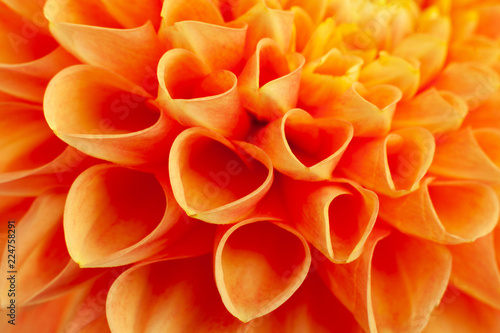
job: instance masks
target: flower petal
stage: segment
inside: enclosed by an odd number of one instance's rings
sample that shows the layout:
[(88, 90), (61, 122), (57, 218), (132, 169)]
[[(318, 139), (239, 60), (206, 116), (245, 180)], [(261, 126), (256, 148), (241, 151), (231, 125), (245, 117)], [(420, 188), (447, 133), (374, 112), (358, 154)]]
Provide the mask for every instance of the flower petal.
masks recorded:
[(306, 276), (311, 263), (311, 256), (307, 242), (300, 234), (284, 224), (266, 221), (257, 221), (253, 219), (241, 222), (229, 228), (222, 227), (220, 239), (216, 244), (214, 259), (216, 283), (223, 302), (230, 313), (245, 323), (253, 319), (267, 314), (281, 305), (299, 288)]

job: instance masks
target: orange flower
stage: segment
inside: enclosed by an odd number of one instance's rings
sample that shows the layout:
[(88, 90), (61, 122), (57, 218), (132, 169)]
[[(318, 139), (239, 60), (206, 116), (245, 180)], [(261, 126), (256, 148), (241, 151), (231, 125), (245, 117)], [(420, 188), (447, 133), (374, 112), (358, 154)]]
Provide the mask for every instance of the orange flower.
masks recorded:
[(133, 0), (0, 0), (0, 224), (0, 332), (131, 332), (336, 332), (340, 333), (381, 332), (500, 332), (500, 7), (497, 0)]

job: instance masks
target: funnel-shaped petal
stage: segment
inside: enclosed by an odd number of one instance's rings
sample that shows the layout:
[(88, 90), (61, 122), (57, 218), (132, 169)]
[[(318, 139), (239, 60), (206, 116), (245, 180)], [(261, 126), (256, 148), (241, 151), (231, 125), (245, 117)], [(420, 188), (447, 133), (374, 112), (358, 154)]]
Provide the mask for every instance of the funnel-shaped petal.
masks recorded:
[[(172, 244), (190, 225), (180, 220), (181, 211), (173, 198), (167, 185), (159, 183), (153, 175), (116, 166), (102, 164), (90, 168), (80, 175), (70, 189), (65, 211), (64, 225), (67, 244), (71, 256), (80, 266), (91, 267), (124, 265), (142, 260), (154, 254), (167, 245)], [(109, 237), (111, 232), (114, 237)]]
[(475, 62), (466, 62), (462, 63), (450, 63), (439, 76), (434, 85), (437, 89), (450, 91), (461, 97), (467, 104), (470, 110), (474, 110), (490, 98), (500, 85), (500, 79), (498, 74), (490, 67), (481, 63)]
[(343, 94), (353, 83), (357, 81), (363, 61), (360, 57), (352, 55), (346, 55), (334, 47), (327, 54), (320, 58), (305, 65), (302, 72), (300, 85), (299, 100), (303, 105), (311, 107), (319, 107), (329, 102), (333, 97), (337, 97)]
[(461, 131), (451, 133), (443, 137), (436, 146), (436, 151), (434, 159), (430, 168), (430, 172), (441, 176), (453, 178), (477, 180), (496, 183), (500, 182), (500, 130), (491, 128), (473, 129), (467, 128)]
[(106, 311), (111, 331), (125, 333), (142, 332), (146, 333), (161, 332), (181, 333), (186, 332), (236, 332), (244, 325), (228, 312), (221, 301), (214, 282), (211, 259), (209, 255), (190, 259), (172, 260), (138, 264), (119, 276), (111, 287), (106, 304)]
[(158, 95), (158, 101), (166, 113), (183, 125), (204, 127), (218, 132), (225, 136), (236, 137), (241, 137), (247, 132), (249, 125), (248, 115), (241, 105), (238, 93), (237, 78), (232, 72), (224, 70), (212, 71), (194, 53), (183, 49), (174, 49), (165, 53), (161, 59), (158, 68), (158, 76), (160, 84)]
[(433, 158), (435, 146), (434, 138), (430, 132), (422, 128), (415, 127), (401, 129), (390, 133), (385, 138), (365, 140), (355, 143), (353, 142), (347, 150), (341, 163), (340, 169), (347, 177), (378, 193), (393, 197), (405, 195), (417, 189), (420, 181), (428, 170)]
[[(114, 7), (113, 11), (122, 12), (118, 14), (119, 21), (124, 21), (122, 6), (117, 7), (115, 1), (107, 0), (105, 4), (97, 0), (91, 0), (83, 2), (76, 0), (70, 0), (62, 2), (58, 0), (47, 0), (44, 7), (44, 14), (50, 22), (50, 30), (52, 34), (62, 46), (78, 59), (85, 63), (105, 68), (123, 76), (135, 83), (142, 86), (150, 92), (156, 90), (157, 84), (155, 80), (155, 69), (162, 52), (161, 46), (152, 23), (144, 21), (130, 29), (120, 29), (121, 25), (106, 9), (105, 5)], [(134, 5), (133, 15), (128, 17), (128, 24), (135, 20), (137, 9)], [(152, 7), (142, 12), (143, 16), (151, 13)], [(144, 18), (138, 18), (140, 22)]]
[(499, 219), (500, 205), (494, 191), (488, 186), (481, 183), (470, 181), (433, 181), (430, 177), (423, 180), (419, 189), (414, 192), (399, 198), (391, 198), (380, 196), (380, 217), (401, 231), (440, 243), (452, 244), (470, 242), (491, 232)]
[(354, 136), (363, 137), (368, 137), (379, 136), (387, 134), (391, 128), (391, 122), (397, 104), (402, 97), (402, 93), (397, 87), (390, 85), (384, 85), (374, 86), (367, 89), (360, 82), (355, 82), (342, 95), (332, 99), (326, 104), (313, 111), (314, 118), (320, 117), (341, 119), (352, 123), (354, 130)]
[[(179, 131), (178, 124), (158, 109), (151, 96), (145, 90), (122, 77), (102, 68), (86, 65), (78, 65), (63, 70), (49, 83), (44, 101), (44, 110), (47, 123), (61, 139), (79, 150), (89, 155), (122, 164), (138, 166), (165, 160), (174, 137)], [(76, 99), (80, 103), (73, 103)]]
[(78, 61), (65, 50), (59, 47), (47, 55), (39, 59), (30, 62), (19, 64), (0, 64), (0, 91), (28, 101), (40, 103), (43, 101), (43, 96), (47, 85), (50, 79), (57, 73), (64, 68), (78, 63)]
[(459, 129), (468, 111), (468, 107), (464, 100), (454, 93), (447, 91), (439, 91), (434, 88), (430, 88), (409, 101), (398, 104), (397, 108), (392, 121), (392, 129), (396, 129), (413, 126), (417, 126), (425, 128), (435, 134), (440, 134)]
[(325, 180), (331, 178), (333, 171), (343, 154), (352, 137), (352, 126), (348, 123), (340, 120), (328, 119), (313, 119), (306, 111), (299, 109), (292, 109), (282, 117), (270, 123), (256, 134), (252, 142), (264, 150), (271, 160), (275, 169), (294, 179), (311, 180)]
[(260, 221), (254, 219), (241, 222), (229, 228), (221, 227), (220, 239), (217, 243), (214, 255), (215, 277), (218, 289), (224, 304), (230, 313), (244, 322), (266, 315), (280, 306), (299, 288), (308, 273), (311, 262), (311, 256), (308, 243), (300, 234), (289, 227), (278, 222)]
[(378, 86), (376, 85), (387, 84), (394, 85), (400, 89), (403, 95), (402, 99), (407, 100), (411, 99), (417, 91), (420, 84), (420, 65), (418, 61), (413, 59), (406, 60), (401, 57), (390, 55), (386, 51), (381, 51), (379, 57), (379, 58), (363, 67), (360, 74), (359, 81), (367, 87)]
[(387, 237), (387, 232), (375, 230), (370, 237), (364, 252), (359, 259), (349, 264), (339, 265), (324, 261), (320, 267), (320, 272), (326, 283), (339, 299), (352, 313), (365, 332), (421, 332), (427, 323), (434, 307), (438, 304), (446, 289), (451, 271), (451, 256), (444, 246), (404, 236), (398, 233), (393, 233)]
[(169, 165), (170, 181), (175, 198), (179, 204), (189, 216), (211, 223), (219, 224), (234, 223), (251, 213), (259, 201), (268, 192), (273, 180), (273, 168), (269, 157), (259, 148), (248, 143), (237, 141), (230, 141), (218, 134), (209, 130), (200, 128), (192, 128), (184, 131), (176, 139), (170, 152)]
[(362, 251), (365, 242), (372, 230), (375, 223), (378, 211), (378, 200), (376, 194), (359, 186), (354, 183), (343, 180), (336, 180), (331, 182), (311, 183), (294, 181), (283, 178), (281, 180), (290, 216), (296, 228), (301, 234), (330, 260), (337, 263), (350, 262), (358, 258)]
[(297, 105), (301, 72), (305, 61), (303, 56), (297, 53), (287, 54), (283, 53), (278, 44), (272, 40), (267, 38), (260, 41), (257, 45), (255, 53), (250, 58), (238, 78), (238, 86), (242, 104), (260, 120), (270, 120), (279, 117)]

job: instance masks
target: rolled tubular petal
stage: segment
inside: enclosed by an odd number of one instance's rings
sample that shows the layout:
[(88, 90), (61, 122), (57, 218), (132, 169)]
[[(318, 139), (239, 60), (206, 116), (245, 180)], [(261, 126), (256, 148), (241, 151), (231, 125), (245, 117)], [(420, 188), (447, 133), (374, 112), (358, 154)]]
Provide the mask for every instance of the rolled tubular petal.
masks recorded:
[(499, 219), (500, 209), (499, 203), (492, 188), (479, 182), (469, 181), (436, 181), (431, 178), (427, 178), (422, 181), (420, 188), (414, 192), (399, 198), (391, 198), (380, 196), (380, 217), (403, 232), (440, 243), (451, 244), (470, 242), (491, 232)]
[(448, 247), (453, 257), (453, 265), (451, 281), (456, 287), (475, 298), (495, 308), (500, 311), (500, 267), (497, 263), (494, 242), (493, 234), (489, 234), (478, 239), (472, 243), (462, 244)]
[(388, 84), (393, 85), (399, 88), (403, 95), (402, 100), (410, 100), (415, 94), (420, 84), (420, 66), (419, 61), (413, 59), (407, 60), (397, 56), (389, 55), (386, 51), (381, 51), (379, 57), (379, 58), (363, 67), (360, 74), (359, 81), (369, 88), (370, 87), (383, 84)]
[(352, 137), (352, 126), (348, 123), (340, 120), (328, 119), (313, 119), (306, 111), (299, 109), (292, 109), (282, 117), (270, 123), (263, 129), (256, 134), (252, 142), (264, 150), (271, 160), (274, 167), (282, 173), (294, 179), (313, 180), (325, 180), (331, 178), (333, 171), (343, 154)]
[(421, 332), (429, 320), (432, 311), (445, 292), (451, 269), (451, 256), (444, 246), (394, 233), (388, 236), (386, 231), (376, 229), (371, 235), (363, 253), (359, 259), (349, 264), (339, 265), (323, 261), (320, 267), (320, 273), (328, 286), (336, 296), (352, 313), (365, 332)]
[(496, 310), (485, 304), (461, 292), (455, 287), (450, 285), (447, 291), (444, 295), (439, 305), (432, 314), (428, 324), (423, 331), (423, 333), (433, 333), (452, 332), (456, 333), (485, 332), (495, 332), (500, 330), (500, 311)]
[(363, 137), (368, 137), (379, 136), (387, 134), (391, 128), (391, 121), (396, 108), (396, 105), (402, 97), (402, 93), (397, 87), (389, 85), (384, 85), (374, 86), (368, 89), (358, 82), (354, 82), (342, 95), (332, 99), (330, 102), (320, 107), (312, 112), (315, 118), (320, 117), (341, 119), (352, 123), (354, 130), (354, 136)]
[(490, 67), (481, 63), (473, 62), (465, 62), (461, 63), (452, 63), (448, 65), (437, 79), (434, 85), (438, 90), (448, 90), (456, 94), (465, 100), (470, 110), (474, 110), (490, 98), (500, 85), (500, 79), (498, 74)]
[[(102, 273), (102, 271), (85, 271), (81, 269), (71, 260), (66, 247), (63, 228), (63, 212), (66, 196), (65, 192), (56, 191), (47, 192), (36, 199), (26, 213), (16, 224), (15, 234), (17, 242), (3, 247), (3, 257), (0, 263), (0, 267), (6, 272), (12, 270), (9, 265), (7, 253), (13, 254), (8, 249), (15, 248), (16, 285), (20, 287), (22, 291), (16, 295), (16, 302), (20, 307), (35, 302), (42, 301), (60, 294), (75, 287), (80, 283)], [(3, 278), (0, 282), (0, 290), (4, 291), (0, 298), (1, 308), (6, 308), (9, 302), (7, 296), (9, 292), (11, 281)]]
[(242, 59), (246, 36), (246, 32), (248, 28), (247, 24), (243, 22), (237, 22), (223, 26), (194, 21), (183, 21), (175, 23), (173, 27), (164, 31), (165, 36), (163, 36), (173, 48), (184, 48), (193, 52), (212, 70), (226, 69), (227, 70), (234, 70), (238, 68)]
[(234, 223), (250, 214), (260, 200), (267, 192), (271, 186), (273, 179), (273, 168), (270, 158), (259, 148), (246, 142), (236, 141), (230, 141), (218, 134), (209, 130), (200, 128), (192, 128), (184, 131), (176, 139), (171, 150), (169, 160), (169, 172), (172, 189), (177, 202), (189, 216), (211, 223), (220, 224)]
[(68, 249), (73, 259), (82, 267), (103, 267), (123, 265), (139, 261), (149, 257), (168, 245), (174, 243), (191, 225), (180, 220), (181, 212), (167, 186), (159, 183), (154, 175), (111, 165), (102, 164), (90, 168), (80, 175), (71, 187), (66, 205), (64, 221), (65, 235)]
[(459, 129), (468, 112), (468, 107), (464, 100), (454, 93), (447, 91), (439, 91), (434, 88), (431, 88), (419, 94), (412, 100), (398, 104), (396, 111), (392, 120), (392, 129), (397, 129), (412, 126), (417, 126), (425, 128), (434, 134), (440, 134)]
[[(157, 83), (155, 79), (155, 69), (162, 52), (159, 40), (151, 22), (142, 22), (140, 26), (135, 26), (130, 29), (120, 29), (120, 25), (104, 8), (105, 4), (95, 0), (82, 2), (77, 0), (69, 0), (62, 3), (57, 0), (47, 0), (44, 9), (44, 13), (50, 23), (50, 30), (52, 34), (63, 47), (82, 62), (108, 69), (127, 78), (150, 92), (157, 90)], [(120, 6), (113, 9), (119, 12), (118, 16), (123, 21), (125, 17)], [(107, 6), (113, 6), (114, 1), (107, 0)], [(147, 14), (151, 10), (150, 8), (143, 13)], [(93, 15), (88, 15), (89, 12), (98, 13)], [(134, 7), (134, 14), (138, 10)], [(135, 20), (132, 15), (131, 20)]]
[(384, 138), (365, 140), (361, 142), (352, 144), (347, 150), (339, 167), (346, 176), (362, 185), (378, 193), (393, 197), (405, 195), (417, 189), (420, 181), (428, 170), (433, 158), (435, 147), (434, 138), (430, 132), (422, 128), (415, 127), (398, 130), (390, 133)]
[(31, 102), (42, 103), (45, 90), (50, 79), (62, 69), (69, 66), (79, 63), (76, 59), (63, 49), (59, 47), (47, 55), (34, 61), (20, 64), (0, 64), (0, 91)]
[(354, 183), (344, 180), (336, 180), (329, 182), (313, 183), (293, 181), (286, 179), (281, 179), (289, 213), (296, 229), (332, 262), (339, 263), (351, 262), (360, 256), (365, 242), (374, 227), (378, 211), (378, 200), (376, 194)]
[(221, 227), (221, 234), (220, 239), (216, 244), (214, 256), (214, 265), (216, 283), (223, 302), (230, 313), (245, 323), (255, 318), (263, 316), (276, 309), (292, 296), (302, 283), (307, 275), (311, 262), (311, 256), (308, 243), (300, 234), (284, 224), (277, 222), (247, 220), (230, 227)]
[[(44, 111), (47, 122), (54, 132), (64, 141), (86, 154), (121, 164), (139, 166), (154, 163), (166, 159), (170, 145), (180, 130), (178, 124), (158, 109), (151, 96), (145, 90), (122, 77), (102, 68), (88, 65), (77, 65), (61, 71), (49, 84), (44, 101)], [(80, 103), (72, 103), (76, 99)], [(161, 151), (166, 154), (157, 153)]]
[(183, 125), (205, 127), (230, 137), (242, 137), (249, 130), (249, 118), (242, 106), (239, 99), (237, 84), (237, 78), (231, 71), (221, 70), (212, 72), (195, 54), (187, 50), (179, 49), (174, 49), (165, 53), (161, 59), (158, 68), (158, 76), (160, 84), (158, 95), (158, 102), (170, 116)]
[(0, 131), (2, 135), (0, 139), (0, 147), (2, 151), (2, 157), (0, 161), (0, 193), (7, 195), (34, 196), (40, 194), (46, 190), (55, 187), (68, 186), (80, 172), (92, 162), (82, 154), (65, 144), (57, 138), (46, 124), (41, 107), (28, 104), (7, 102), (0, 104), (0, 114), (3, 120), (0, 124)]
[(494, 183), (500, 183), (500, 130), (491, 128), (473, 129), (467, 128), (462, 131), (451, 133), (443, 137), (437, 145), (434, 159), (429, 171), (440, 176), (462, 179), (468, 179), (484, 181)]
[(358, 78), (363, 61), (360, 57), (352, 55), (344, 55), (337, 49), (333, 47), (327, 54), (320, 58), (305, 65), (302, 72), (299, 99), (302, 104), (308, 106), (319, 107), (329, 102), (334, 97), (342, 95)]
[(224, 308), (214, 282), (211, 257), (209, 255), (190, 259), (174, 260), (142, 263), (134, 266), (118, 277), (111, 287), (106, 304), (106, 311), (109, 324), (112, 331), (126, 333), (139, 332), (170, 332), (174, 333), (191, 332), (236, 332), (244, 325)]
[(303, 56), (297, 53), (288, 54), (284, 54), (277, 43), (267, 38), (260, 41), (257, 45), (256, 51), (248, 61), (238, 79), (238, 86), (241, 100), (244, 107), (254, 114), (259, 120), (271, 120), (279, 117), (289, 110), (295, 107), (297, 103), (302, 67), (305, 62)]

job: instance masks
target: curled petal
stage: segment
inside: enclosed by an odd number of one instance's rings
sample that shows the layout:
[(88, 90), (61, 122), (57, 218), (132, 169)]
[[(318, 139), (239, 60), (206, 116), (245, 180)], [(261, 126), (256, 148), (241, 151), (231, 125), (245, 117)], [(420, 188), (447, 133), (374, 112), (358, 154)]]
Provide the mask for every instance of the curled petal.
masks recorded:
[(143, 25), (146, 21), (151, 21), (154, 27), (158, 29), (160, 22), (160, 13), (163, 1), (159, 0), (130, 0), (125, 3), (119, 0), (101, 0), (106, 10), (112, 17), (124, 27), (129, 28), (137, 27)]
[(359, 259), (349, 264), (338, 265), (325, 261), (320, 265), (320, 273), (328, 286), (339, 299), (352, 313), (362, 328), (367, 332), (421, 332), (427, 323), (434, 307), (438, 304), (446, 289), (451, 269), (451, 256), (445, 247), (435, 244), (395, 233), (387, 237), (387, 231), (374, 229), (365, 250)]
[(306, 111), (299, 109), (292, 109), (282, 117), (270, 123), (256, 134), (251, 141), (264, 150), (271, 160), (275, 168), (281, 172), (295, 179), (312, 180), (323, 180), (331, 178), (332, 173), (343, 154), (352, 137), (352, 126), (348, 123), (343, 121), (330, 119), (313, 119)]
[(418, 61), (413, 59), (406, 60), (398, 56), (390, 55), (384, 51), (380, 51), (379, 58), (363, 67), (360, 74), (359, 81), (367, 87), (370, 87), (382, 84), (389, 84), (398, 87), (403, 94), (402, 98), (404, 101), (412, 98), (415, 94), (420, 84), (420, 65)]
[(470, 179), (496, 183), (500, 182), (500, 131), (492, 128), (474, 129), (467, 128), (462, 131), (451, 133), (443, 137), (438, 143), (436, 147), (436, 153), (432, 164), (429, 171), (440, 176), (464, 179)]
[(34, 61), (20, 64), (0, 64), (0, 90), (6, 93), (25, 100), (33, 102), (42, 103), (44, 93), (49, 80), (58, 72), (64, 68), (79, 63), (76, 59), (63, 49), (59, 47), (47, 55)]
[(474, 110), (490, 98), (500, 85), (500, 79), (497, 73), (490, 67), (480, 63), (468, 62), (462, 63), (452, 63), (448, 65), (438, 78), (434, 86), (439, 90), (448, 90), (456, 94), (465, 100), (470, 110)]
[(397, 104), (402, 97), (401, 91), (396, 87), (389, 85), (384, 85), (374, 86), (368, 89), (358, 82), (354, 82), (348, 90), (342, 95), (332, 99), (330, 102), (313, 111), (313, 115), (317, 118), (332, 118), (341, 119), (352, 123), (354, 131), (354, 136), (365, 137), (379, 136), (387, 134), (391, 128), (391, 122)]
[(215, 276), (217, 286), (223, 302), (229, 312), (242, 321), (246, 322), (269, 313), (277, 308), (287, 300), (299, 287), (305, 279), (311, 263), (311, 255), (307, 241), (297, 232), (285, 225), (277, 222), (272, 223), (268, 221), (256, 221), (252, 219), (237, 224), (228, 228), (221, 227), (221, 234), (220, 239), (216, 244), (214, 256)]
[(2, 0), (3, 3), (9, 7), (14, 11), (23, 17), (29, 19), (29, 21), (24, 21), (27, 22), (32, 23), (39, 29), (42, 34), (48, 34), (48, 23), (47, 19), (43, 16), (43, 8), (45, 0), (40, 1), (20, 0)]
[(270, 39), (263, 39), (257, 44), (257, 48), (254, 55), (249, 59), (238, 79), (238, 85), (240, 96), (243, 106), (256, 115), (258, 119), (264, 119), (268, 120), (276, 118), (282, 115), (289, 110), (295, 107), (297, 103), (301, 73), (305, 60), (299, 53), (287, 54), (283, 53), (276, 42)]
[(259, 201), (268, 192), (273, 180), (273, 168), (269, 157), (259, 148), (248, 143), (239, 141), (229, 141), (219, 134), (203, 128), (192, 128), (184, 131), (176, 139), (171, 150), (169, 160), (169, 168), (170, 180), (174, 196), (179, 204), (189, 216), (211, 223), (219, 224), (234, 223), (251, 213)]
[(174, 49), (165, 53), (161, 59), (158, 68), (158, 76), (160, 84), (158, 95), (158, 102), (170, 116), (183, 125), (205, 127), (230, 137), (241, 137), (249, 130), (249, 116), (240, 104), (237, 85), (237, 78), (231, 71), (221, 70), (213, 72), (192, 52), (182, 49)]
[(162, 331), (175, 333), (190, 332), (236, 332), (244, 325), (231, 315), (224, 307), (213, 280), (213, 271), (210, 255), (189, 259), (173, 260), (143, 263), (134, 266), (118, 277), (111, 287), (106, 303), (106, 312), (111, 330), (115, 332), (131, 333), (139, 331), (145, 333)]
[(481, 183), (469, 181), (433, 181), (430, 177), (423, 180), (419, 189), (414, 192), (399, 198), (391, 198), (380, 196), (380, 217), (401, 231), (440, 243), (451, 244), (470, 242), (491, 232), (497, 223), (500, 212), (500, 206), (493, 190), (488, 186)]
[[(69, 193), (65, 211), (64, 226), (67, 245), (72, 258), (82, 267), (102, 267), (124, 265), (142, 260), (156, 253), (161, 249), (174, 242), (185, 232), (189, 225), (180, 220), (181, 210), (175, 202), (169, 188), (165, 185), (160, 184), (153, 175), (112, 165), (101, 164), (88, 169), (79, 176), (72, 186)], [(101, 241), (106, 237), (106, 242)]]
[(446, 41), (443, 41), (440, 37), (429, 34), (416, 33), (406, 37), (394, 48), (393, 53), (396, 56), (408, 59), (416, 58), (420, 64), (420, 87), (424, 86), (432, 80), (439, 72), (442, 68), (445, 62), (447, 56), (448, 48)]
[[(135, 83), (142, 86), (149, 92), (155, 91), (157, 87), (155, 69), (162, 52), (161, 46), (152, 23), (148, 21), (141, 26), (128, 29), (118, 29), (119, 25), (107, 13), (105, 9), (99, 7), (104, 5), (95, 0), (83, 2), (73, 0), (65, 1), (63, 5), (57, 0), (47, 0), (43, 11), (50, 22), (50, 29), (52, 34), (62, 46), (78, 59), (85, 63), (105, 68), (124, 76)], [(99, 15), (86, 15), (90, 12), (99, 12)], [(93, 16), (97, 21), (89, 19)]]
[(435, 88), (430, 88), (409, 101), (398, 104), (396, 111), (392, 120), (392, 129), (398, 129), (413, 126), (417, 126), (425, 128), (434, 134), (439, 134), (459, 129), (468, 112), (468, 107), (464, 100), (454, 93), (447, 91), (440, 91)]
[(216, 6), (214, 5), (214, 1), (206, 0), (187, 0), (185, 1), (164, 1), (161, 12), (162, 22), (162, 28), (173, 25), (177, 22), (186, 21), (194, 21), (203, 22), (211, 24), (222, 25), (224, 20)]
[[(47, 122), (54, 132), (64, 141), (91, 156), (127, 165), (143, 165), (166, 159), (168, 149), (175, 136), (179, 131), (179, 125), (158, 109), (151, 96), (145, 90), (122, 77), (102, 68), (86, 65), (77, 65), (61, 71), (49, 84), (44, 101), (44, 111)], [(165, 155), (157, 152), (164, 151)], [(73, 103), (76, 99), (80, 103)]]
[(169, 39), (168, 43), (174, 48), (184, 48), (193, 52), (212, 70), (224, 69), (229, 70), (233, 70), (237, 68), (242, 60), (246, 36), (246, 32), (248, 28), (247, 24), (243, 22), (237, 22), (223, 26), (194, 21), (182, 21), (176, 23), (166, 34), (165, 38)]
[(414, 127), (398, 130), (390, 133), (384, 138), (366, 140), (353, 144), (348, 148), (340, 165), (341, 171), (351, 179), (368, 188), (378, 193), (393, 197), (405, 195), (417, 189), (421, 180), (431, 164), (434, 155), (435, 145), (434, 138), (430, 132), (422, 128)]
[(313, 61), (323, 56), (333, 47), (332, 42), (336, 36), (335, 34), (337, 26), (333, 18), (327, 18), (326, 20), (320, 23), (312, 33), (302, 51), (302, 53), (307, 61), (308, 62)]
[(296, 51), (301, 52), (304, 48), (312, 34), (314, 30), (315, 26), (310, 16), (306, 13), (304, 9), (300, 7), (293, 7), (289, 10), (294, 13), (294, 37), (293, 43), (295, 47), (291, 49)]
[(378, 200), (376, 194), (352, 182), (344, 180), (336, 180), (331, 182), (311, 183), (294, 181), (282, 179), (283, 188), (292, 219), (297, 230), (332, 262), (339, 263), (351, 262), (360, 256), (367, 238), (374, 227), (378, 211)]
[(246, 22), (248, 26), (247, 36), (244, 54), (246, 58), (250, 57), (255, 51), (261, 39), (268, 38), (274, 40), (281, 51), (285, 52), (289, 50), (292, 38), (294, 15), (292, 12), (279, 9), (275, 9), (268, 6), (269, 1), (262, 0), (258, 0), (257, 4), (251, 8), (241, 16), (237, 18), (236, 22)]
[(335, 48), (330, 50), (327, 54), (320, 58), (305, 65), (302, 72), (299, 95), (300, 102), (305, 105), (319, 107), (330, 101), (334, 97), (342, 95), (358, 78), (363, 61), (360, 57), (353, 55), (345, 55)]
[(489, 234), (478, 239), (472, 243), (462, 244), (448, 247), (453, 257), (453, 266), (451, 280), (456, 287), (477, 299), (495, 308), (500, 311), (500, 268), (497, 264), (493, 235)]
[(496, 310), (485, 304), (463, 293), (451, 284), (443, 297), (440, 304), (434, 311), (430, 319), (428, 324), (423, 331), (423, 333), (436, 333), (449, 332), (464, 333), (485, 331), (486, 332), (495, 332), (500, 330), (500, 311)]

